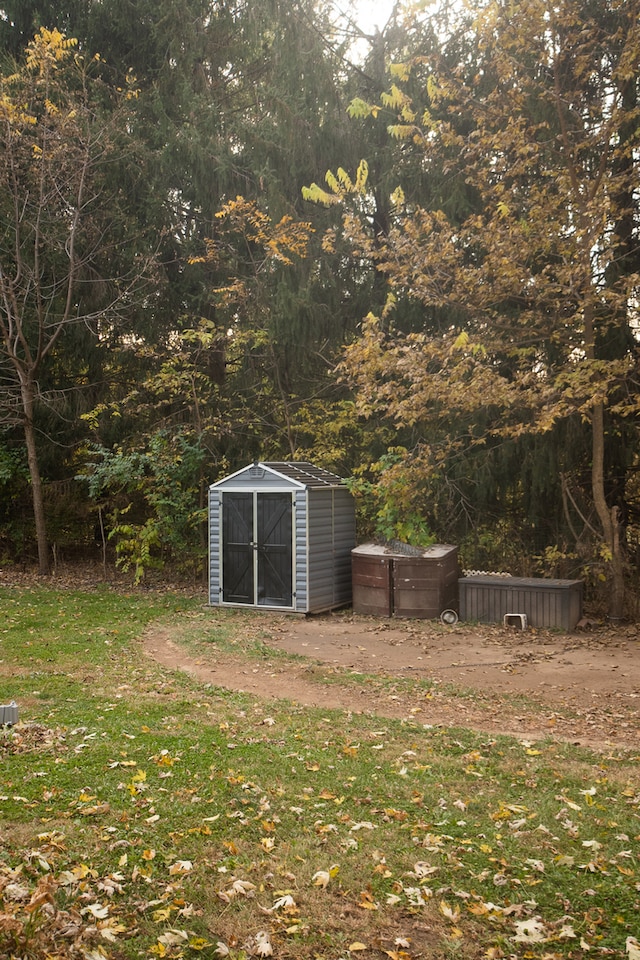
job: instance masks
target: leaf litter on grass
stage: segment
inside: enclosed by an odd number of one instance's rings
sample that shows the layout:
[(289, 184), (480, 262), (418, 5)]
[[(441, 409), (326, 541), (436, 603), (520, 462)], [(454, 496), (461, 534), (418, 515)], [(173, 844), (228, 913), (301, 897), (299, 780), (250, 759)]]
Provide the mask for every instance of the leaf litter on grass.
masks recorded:
[(312, 710), (217, 692), (184, 677), (175, 682), (142, 669), (126, 643), (122, 649), (131, 672), (125, 685), (117, 668), (103, 680), (104, 694), (74, 688), (74, 727), (64, 727), (65, 705), (33, 701), (31, 720), (47, 732), (39, 739), (22, 729), (2, 741), (0, 943), (5, 956), (91, 960), (106, 957), (241, 957), (324, 958), (366, 956), (408, 960), (424, 956), (573, 958), (634, 955), (640, 894), (637, 855), (640, 830), (637, 763), (620, 756), (591, 755), (554, 743), (491, 739), (463, 730), (426, 728), (419, 723)]
[[(61, 831), (38, 834), (22, 862), (8, 868), (7, 879), (14, 900), (3, 899), (4, 945), (21, 950), (25, 939), (76, 935), (69, 950), (92, 950), (97, 957), (112, 943), (139, 940), (144, 917), (149, 955), (180, 957), (224, 947), (232, 958), (272, 949), (277, 956), (306, 956), (304, 941), (314, 941), (318, 957), (327, 931), (336, 947), (350, 951), (358, 943), (374, 954), (417, 956), (429, 945), (456, 944), (460, 955), (481, 956), (471, 944), (479, 942), (496, 957), (522, 948), (543, 950), (542, 956), (579, 956), (571, 948), (575, 940), (596, 950), (607, 922), (598, 909), (598, 880), (621, 867), (620, 877), (637, 880), (634, 853), (621, 834), (616, 855), (606, 856), (601, 817), (590, 818), (604, 799), (613, 811), (622, 798), (637, 812), (638, 796), (628, 785), (619, 796), (609, 796), (607, 778), (599, 771), (601, 784), (561, 784), (543, 821), (539, 815), (533, 774), (558, 760), (552, 748), (478, 742), (468, 736), (389, 726), (385, 734), (362, 725), (358, 741), (328, 735), (323, 719), (305, 728), (276, 713), (266, 730), (280, 727), (292, 750), (285, 759), (295, 766), (295, 779), (285, 785), (283, 768), (272, 784), (256, 779), (256, 745), (265, 746), (261, 710), (219, 722), (218, 733), (233, 734), (234, 766), (210, 765), (205, 789), (190, 792), (195, 769), (178, 778), (181, 762), (193, 742), (182, 733), (179, 751), (145, 741), (145, 768), (128, 756), (110, 762), (107, 767), (125, 776), (115, 787), (128, 801), (120, 810), (90, 789), (77, 792), (57, 814), (91, 818), (95, 842), (119, 854), (109, 870), (96, 865), (97, 856), (55, 871), (68, 846)], [(541, 908), (536, 887), (556, 870), (567, 887), (560, 913)], [(589, 875), (592, 901), (586, 911), (572, 901), (570, 873)], [(228, 910), (221, 916), (210, 900), (184, 891), (195, 874)], [(531, 780), (519, 783), (518, 800), (502, 795), (496, 780), (502, 773)], [(584, 817), (599, 826), (599, 839), (584, 834)], [(388, 933), (391, 926), (408, 946), (396, 949)], [(179, 778), (166, 789), (168, 805), (160, 802), (160, 784)], [(62, 892), (67, 906), (54, 912), (51, 903)], [(573, 854), (560, 853), (562, 837), (569, 838)], [(205, 851), (194, 852), (194, 837), (205, 840)], [(171, 835), (156, 832), (171, 817)], [(154, 942), (148, 943), (154, 923), (162, 927)], [(237, 750), (249, 750), (245, 772)], [(139, 886), (147, 889), (147, 899), (139, 900)], [(114, 840), (124, 826), (128, 839)], [(305, 779), (297, 778), (303, 760)]]

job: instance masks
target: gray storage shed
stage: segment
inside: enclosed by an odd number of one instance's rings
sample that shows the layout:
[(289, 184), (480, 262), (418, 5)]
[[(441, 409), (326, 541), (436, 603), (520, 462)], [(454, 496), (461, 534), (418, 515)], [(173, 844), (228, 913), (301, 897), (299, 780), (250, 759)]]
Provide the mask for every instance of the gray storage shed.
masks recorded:
[(213, 606), (239, 606), (305, 613), (316, 613), (348, 605), (351, 601), (351, 551), (355, 544), (355, 504), (343, 479), (308, 462), (256, 462), (209, 486), (209, 600)]

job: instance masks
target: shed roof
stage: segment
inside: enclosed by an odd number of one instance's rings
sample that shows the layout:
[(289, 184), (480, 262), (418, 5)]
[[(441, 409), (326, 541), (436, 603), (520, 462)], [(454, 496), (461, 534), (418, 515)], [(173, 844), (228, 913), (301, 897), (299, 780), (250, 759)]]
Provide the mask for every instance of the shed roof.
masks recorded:
[(264, 474), (260, 471), (266, 471), (291, 482), (298, 486), (313, 488), (333, 488), (344, 485), (344, 480), (331, 472), (307, 462), (300, 461), (284, 462), (265, 462), (257, 461), (210, 486), (215, 487), (223, 484), (231, 479), (243, 475), (255, 473), (256, 484)]
[(307, 462), (267, 462), (263, 465), (286, 477), (298, 481), (309, 487), (320, 487), (344, 485), (343, 479), (331, 472)]

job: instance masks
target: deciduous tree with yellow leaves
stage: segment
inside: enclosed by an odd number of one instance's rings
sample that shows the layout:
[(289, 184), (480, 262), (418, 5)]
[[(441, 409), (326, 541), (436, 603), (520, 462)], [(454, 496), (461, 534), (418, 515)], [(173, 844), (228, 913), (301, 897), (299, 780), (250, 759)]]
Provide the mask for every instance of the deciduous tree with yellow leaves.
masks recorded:
[[(439, 424), (453, 445), (462, 441), (455, 430), (463, 425), (467, 445), (485, 444), (490, 437), (511, 440), (552, 431), (562, 422), (588, 422), (591, 438), (590, 505), (583, 517), (609, 573), (609, 616), (619, 618), (624, 612), (625, 533), (623, 496), (612, 494), (608, 476), (608, 447), (618, 432), (638, 417), (638, 294), (640, 283), (640, 245), (638, 217), (640, 10), (638, 0), (562, 0), (552, 6), (539, 0), (484, 2), (470, 28), (482, 57), (481, 69), (452, 68), (436, 53), (395, 68), (394, 86), (381, 105), (356, 103), (356, 112), (393, 107), (399, 116), (388, 132), (424, 157), (425, 167), (463, 179), (477, 199), (476, 212), (455, 223), (441, 209), (407, 205), (397, 194), (394, 223), (385, 244), (373, 244), (355, 216), (345, 216), (345, 228), (357, 246), (387, 278), (393, 297), (417, 300), (437, 322), (406, 333), (390, 314), (382, 319), (370, 315), (346, 356), (345, 367), (364, 414), (389, 417), (397, 426)], [(412, 451), (427, 471), (434, 469), (433, 451), (426, 442)], [(409, 79), (423, 90), (421, 103), (403, 91)]]
[(48, 573), (49, 559), (37, 440), (37, 409), (41, 405), (55, 406), (60, 400), (59, 391), (43, 389), (46, 369), (58, 361), (61, 343), (80, 327), (96, 339), (113, 327), (124, 303), (130, 304), (150, 266), (146, 258), (121, 256), (126, 247), (126, 199), (113, 173), (115, 159), (127, 154), (127, 142), (126, 105), (133, 90), (109, 91), (92, 73), (98, 58), (88, 60), (76, 51), (76, 43), (57, 30), (41, 29), (27, 48), (25, 60), (0, 78), (0, 371), (2, 383), (0, 422), (20, 426), (24, 434), (32, 492), (40, 573)]

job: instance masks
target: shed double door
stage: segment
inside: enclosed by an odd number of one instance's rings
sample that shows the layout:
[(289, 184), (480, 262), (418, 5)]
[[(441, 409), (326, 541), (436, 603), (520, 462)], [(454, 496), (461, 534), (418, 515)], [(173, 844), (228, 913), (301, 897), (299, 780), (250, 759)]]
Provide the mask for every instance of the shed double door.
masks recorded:
[(263, 493), (255, 492), (224, 492), (222, 498), (222, 584), (223, 602), (229, 603), (281, 607), (293, 607), (293, 498), (291, 493)]

